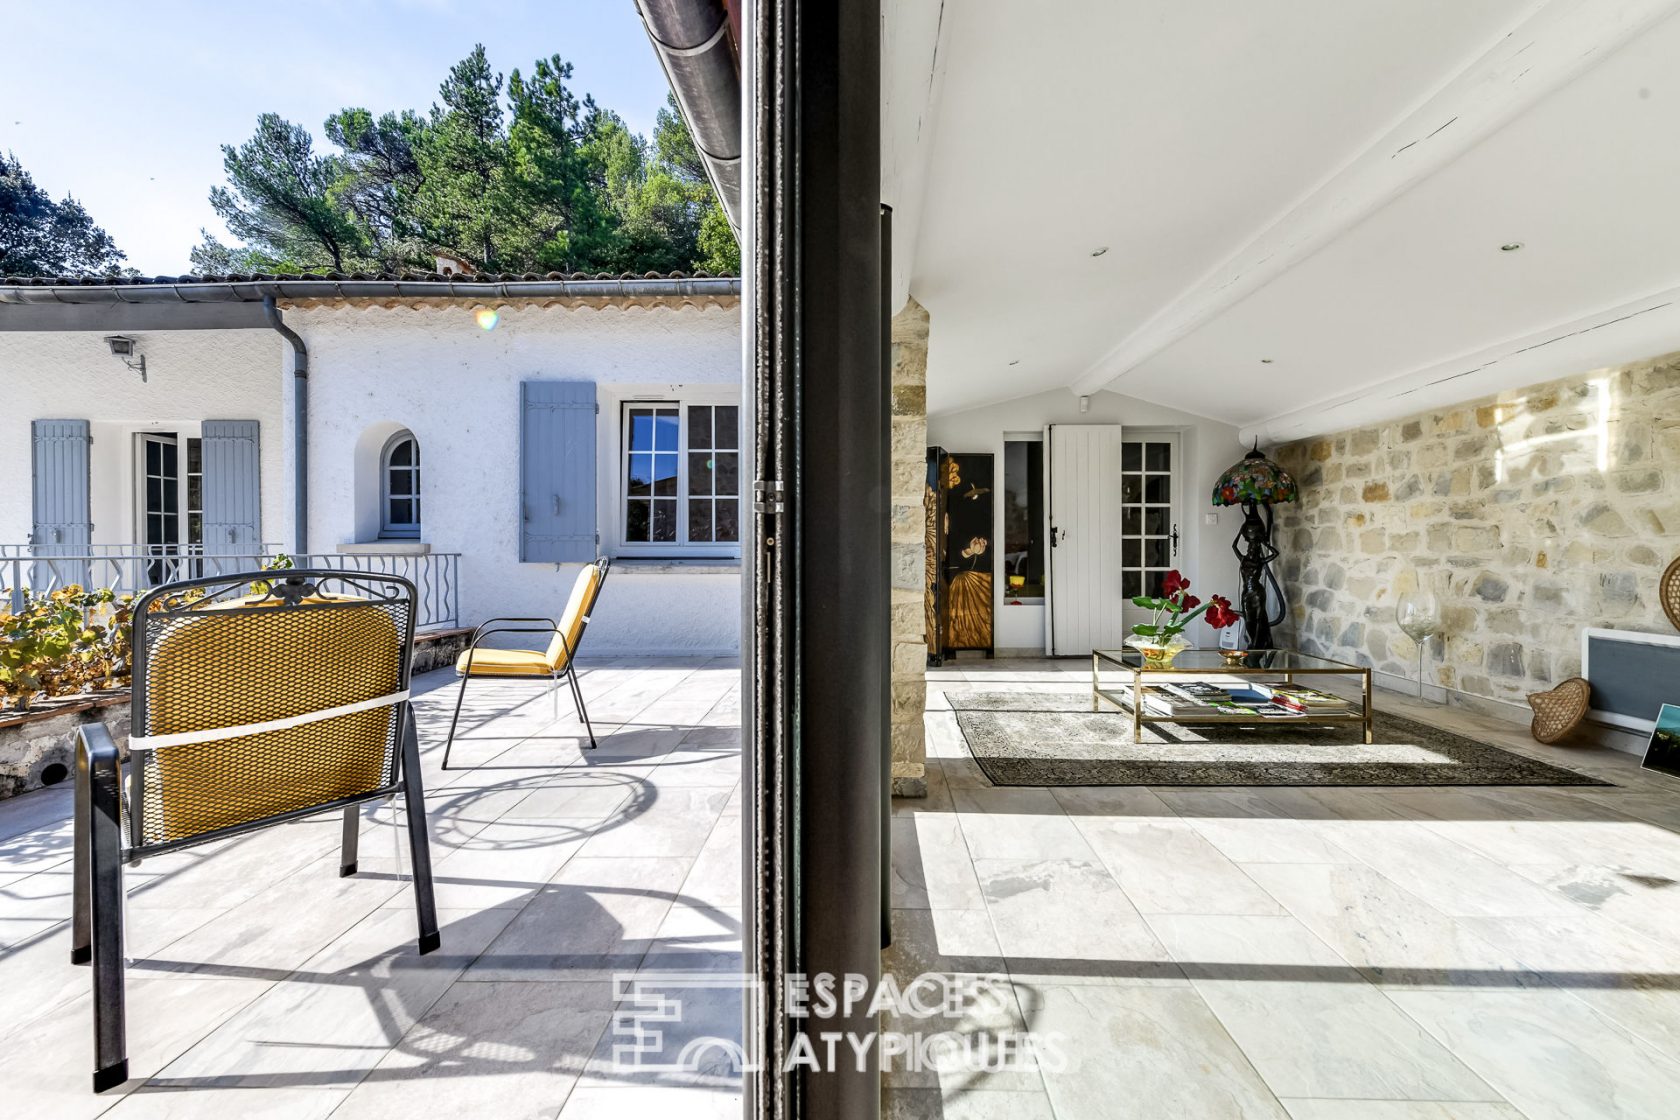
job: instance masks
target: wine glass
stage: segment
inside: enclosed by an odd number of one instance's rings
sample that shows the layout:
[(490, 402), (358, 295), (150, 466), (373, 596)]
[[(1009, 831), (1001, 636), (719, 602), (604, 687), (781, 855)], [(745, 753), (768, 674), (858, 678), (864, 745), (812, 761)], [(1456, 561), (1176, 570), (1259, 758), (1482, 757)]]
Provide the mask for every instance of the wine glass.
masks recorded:
[(1440, 602), (1420, 577), (1414, 575), (1407, 590), (1401, 593), (1396, 602), (1396, 622), (1400, 629), (1417, 644), (1419, 667), (1418, 672), (1419, 698), (1424, 699), (1424, 659), (1427, 640), (1441, 631)]

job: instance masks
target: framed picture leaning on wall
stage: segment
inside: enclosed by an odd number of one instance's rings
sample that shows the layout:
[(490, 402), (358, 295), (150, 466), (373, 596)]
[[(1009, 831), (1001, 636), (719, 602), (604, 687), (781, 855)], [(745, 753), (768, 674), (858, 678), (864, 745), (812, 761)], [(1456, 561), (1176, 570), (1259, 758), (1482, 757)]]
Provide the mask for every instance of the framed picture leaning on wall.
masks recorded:
[(1644, 757), (1643, 767), (1680, 778), (1680, 704), (1664, 704), (1661, 708)]

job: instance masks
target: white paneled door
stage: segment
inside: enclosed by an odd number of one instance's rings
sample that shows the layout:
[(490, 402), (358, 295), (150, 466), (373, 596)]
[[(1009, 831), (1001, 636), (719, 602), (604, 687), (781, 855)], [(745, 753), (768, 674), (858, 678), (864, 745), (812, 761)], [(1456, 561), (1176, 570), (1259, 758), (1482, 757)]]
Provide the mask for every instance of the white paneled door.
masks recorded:
[(1047, 430), (1049, 468), (1051, 565), (1049, 642), (1054, 655), (1088, 655), (1093, 649), (1120, 647), (1127, 632), (1126, 599), (1122, 593), (1122, 428), (1117, 425), (1051, 425)]

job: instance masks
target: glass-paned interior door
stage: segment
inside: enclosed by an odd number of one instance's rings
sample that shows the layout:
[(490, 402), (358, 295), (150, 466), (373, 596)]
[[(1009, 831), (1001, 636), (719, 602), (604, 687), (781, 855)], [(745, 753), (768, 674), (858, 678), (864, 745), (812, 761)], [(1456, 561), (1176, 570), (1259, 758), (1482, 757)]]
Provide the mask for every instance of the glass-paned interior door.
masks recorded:
[(1121, 576), (1123, 593), (1127, 601), (1127, 625), (1147, 620), (1148, 613), (1129, 603), (1137, 595), (1160, 596), (1165, 573), (1174, 569), (1183, 570), (1179, 556), (1181, 469), (1180, 438), (1177, 433), (1148, 433), (1128, 429), (1121, 446)]

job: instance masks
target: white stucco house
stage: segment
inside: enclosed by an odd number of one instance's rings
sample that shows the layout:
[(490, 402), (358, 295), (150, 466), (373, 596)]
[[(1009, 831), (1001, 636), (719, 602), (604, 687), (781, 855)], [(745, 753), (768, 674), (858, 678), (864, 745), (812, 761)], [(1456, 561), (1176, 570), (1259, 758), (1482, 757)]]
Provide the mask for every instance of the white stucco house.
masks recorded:
[(740, 281), (716, 277), (454, 277), (410, 275), (348, 278), (157, 278), (109, 282), (6, 278), (0, 290), (0, 587), (51, 569), (99, 584), (191, 571), (200, 554), (254, 558), (280, 551), (337, 564), (378, 566), (410, 573), (423, 588), (423, 623), (466, 625), (497, 615), (548, 615), (561, 608), (578, 564), (606, 554), (615, 566), (591, 627), (591, 653), (732, 653), (739, 647), (739, 545), (742, 493)]

